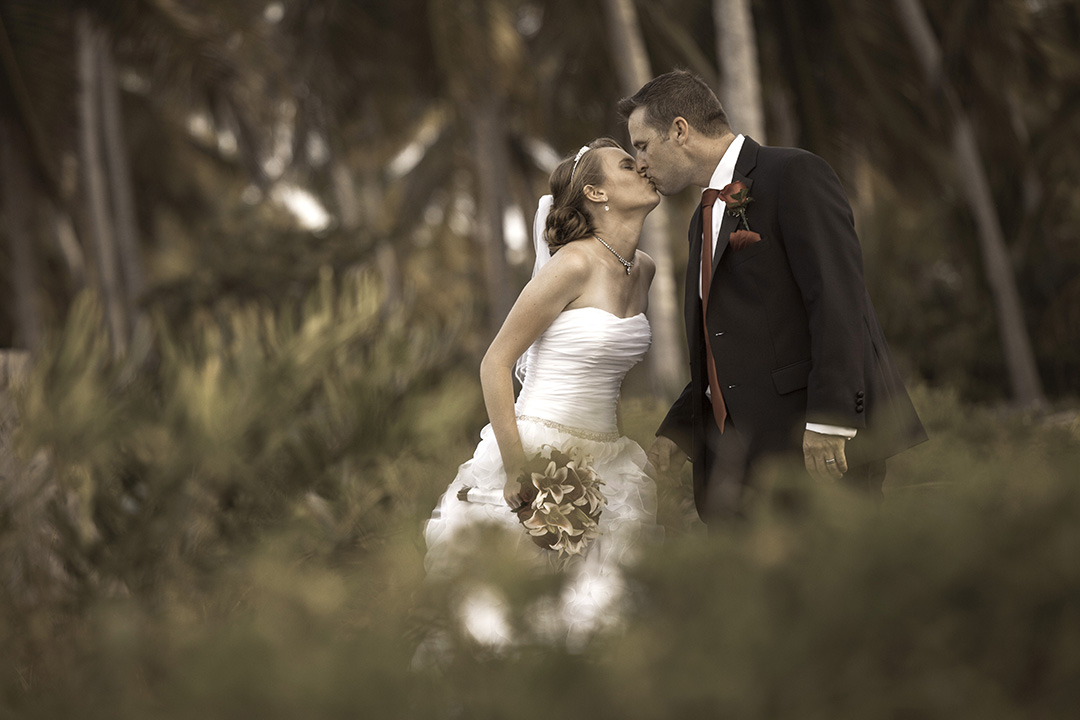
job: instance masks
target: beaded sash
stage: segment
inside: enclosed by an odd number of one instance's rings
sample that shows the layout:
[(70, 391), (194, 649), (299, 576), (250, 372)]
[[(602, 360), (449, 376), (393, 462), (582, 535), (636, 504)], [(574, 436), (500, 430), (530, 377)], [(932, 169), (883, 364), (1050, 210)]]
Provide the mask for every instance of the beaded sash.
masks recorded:
[(617, 441), (620, 437), (619, 432), (599, 432), (568, 426), (543, 418), (526, 415), (516, 415), (517, 420), (535, 423), (587, 440), (601, 442), (610, 442)]

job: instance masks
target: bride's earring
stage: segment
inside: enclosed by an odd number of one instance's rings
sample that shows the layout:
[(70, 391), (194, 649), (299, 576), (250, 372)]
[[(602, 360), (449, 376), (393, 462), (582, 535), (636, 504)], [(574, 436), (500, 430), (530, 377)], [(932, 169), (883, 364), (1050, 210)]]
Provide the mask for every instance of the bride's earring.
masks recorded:
[(609, 206), (606, 203), (604, 207), (605, 212), (606, 212), (610, 210)]

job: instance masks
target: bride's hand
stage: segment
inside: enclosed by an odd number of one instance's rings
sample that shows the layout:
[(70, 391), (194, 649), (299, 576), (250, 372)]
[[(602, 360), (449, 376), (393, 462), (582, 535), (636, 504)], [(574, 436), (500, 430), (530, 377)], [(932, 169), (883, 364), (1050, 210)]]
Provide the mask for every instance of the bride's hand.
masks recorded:
[(530, 506), (536, 495), (535, 489), (530, 493), (528, 488), (523, 490), (516, 477), (507, 480), (503, 490), (504, 498), (511, 510), (516, 513), (519, 513)]
[(526, 460), (525, 455), (519, 444), (517, 446), (502, 452), (503, 466), (506, 473), (506, 479), (503, 490), (503, 497), (509, 507), (516, 512), (526, 503), (531, 503), (532, 499), (524, 497), (521, 492), (522, 488), (518, 480), (523, 471)]
[(524, 501), (520, 494), (519, 485), (516, 479), (508, 479), (505, 484), (503, 490), (503, 495), (506, 502), (512, 511), (517, 511)]

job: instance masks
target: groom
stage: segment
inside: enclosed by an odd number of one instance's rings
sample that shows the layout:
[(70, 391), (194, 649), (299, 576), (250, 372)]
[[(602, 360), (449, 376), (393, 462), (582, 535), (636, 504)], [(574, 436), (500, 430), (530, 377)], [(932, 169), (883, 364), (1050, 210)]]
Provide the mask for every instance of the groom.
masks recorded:
[(814, 478), (840, 480), (880, 496), (886, 458), (927, 438), (894, 364), (864, 284), (860, 247), (847, 198), (835, 173), (823, 159), (799, 149), (766, 147), (732, 131), (717, 96), (698, 76), (679, 70), (655, 78), (618, 105), (637, 153), (638, 168), (664, 196), (678, 193), (690, 184), (707, 188), (690, 224), (685, 309), (692, 379), (659, 428), (648, 458), (660, 472), (677, 470), (688, 456), (693, 462), (695, 506), (706, 522), (740, 515), (759, 460), (776, 456), (800, 459)]

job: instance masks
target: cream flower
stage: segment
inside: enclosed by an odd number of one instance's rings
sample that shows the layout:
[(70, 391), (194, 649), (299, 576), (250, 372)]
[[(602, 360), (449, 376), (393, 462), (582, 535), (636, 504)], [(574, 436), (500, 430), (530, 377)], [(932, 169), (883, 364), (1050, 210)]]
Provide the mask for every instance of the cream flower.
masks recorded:
[(601, 488), (603, 484), (591, 466), (591, 460), (576, 447), (565, 451), (546, 445), (539, 454), (528, 461), (518, 481), (524, 492), (536, 490), (528, 511), (518, 514), (526, 530), (537, 545), (554, 550), (561, 559), (583, 554), (591, 541), (599, 535), (598, 520), (605, 502)]

